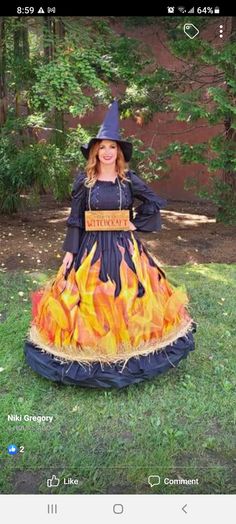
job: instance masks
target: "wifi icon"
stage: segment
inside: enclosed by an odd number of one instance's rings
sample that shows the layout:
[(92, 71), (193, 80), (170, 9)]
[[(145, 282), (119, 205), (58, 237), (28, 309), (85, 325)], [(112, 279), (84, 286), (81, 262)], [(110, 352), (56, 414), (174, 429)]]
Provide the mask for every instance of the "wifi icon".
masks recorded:
[(184, 14), (185, 12), (186, 14), (186, 10), (185, 7), (180, 7), (182, 6), (178, 7), (178, 11)]

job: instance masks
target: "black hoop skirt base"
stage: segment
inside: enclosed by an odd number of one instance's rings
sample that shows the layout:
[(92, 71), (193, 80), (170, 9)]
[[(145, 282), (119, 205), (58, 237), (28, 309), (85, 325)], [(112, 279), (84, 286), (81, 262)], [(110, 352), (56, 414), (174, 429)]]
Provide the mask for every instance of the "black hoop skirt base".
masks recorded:
[(161, 350), (157, 351), (146, 356), (132, 357), (125, 363), (100, 364), (99, 362), (82, 365), (75, 361), (70, 362), (61, 360), (57, 357), (36, 347), (33, 343), (26, 341), (24, 350), (27, 363), (35, 372), (44, 377), (55, 382), (83, 387), (106, 389), (115, 388), (120, 389), (128, 386), (132, 384), (136, 384), (154, 377), (176, 367), (182, 359), (186, 358), (189, 352), (194, 350), (195, 346), (193, 334), (196, 331), (194, 324), (191, 330), (184, 336), (178, 338), (175, 342)]

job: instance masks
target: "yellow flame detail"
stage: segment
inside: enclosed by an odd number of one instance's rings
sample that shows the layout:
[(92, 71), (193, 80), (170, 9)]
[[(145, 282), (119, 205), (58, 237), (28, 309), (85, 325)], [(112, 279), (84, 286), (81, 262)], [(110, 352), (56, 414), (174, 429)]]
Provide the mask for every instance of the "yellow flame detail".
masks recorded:
[[(129, 352), (144, 342), (159, 341), (184, 321), (188, 322), (190, 318), (185, 307), (188, 302), (187, 294), (181, 289), (172, 287), (157, 268), (150, 265), (147, 255), (142, 251), (140, 256), (138, 245), (133, 235), (130, 244), (130, 252), (135, 267), (136, 273), (129, 267), (124, 258), (124, 247), (118, 246), (122, 256), (120, 267), (121, 290), (119, 295), (115, 298), (115, 289), (116, 285), (109, 277), (105, 283), (98, 278), (102, 260), (98, 259), (92, 266), (91, 263), (97, 246), (96, 242), (89, 253), (85, 255), (77, 272), (73, 267), (65, 281), (63, 274), (63, 266), (61, 266), (53, 283), (45, 287), (43, 295), (38, 305), (37, 314), (33, 320), (44, 340), (60, 348), (73, 347), (79, 353), (83, 347), (90, 347), (96, 356), (103, 355), (111, 356), (124, 354), (124, 348)], [(145, 289), (142, 297), (137, 297), (139, 280)]]

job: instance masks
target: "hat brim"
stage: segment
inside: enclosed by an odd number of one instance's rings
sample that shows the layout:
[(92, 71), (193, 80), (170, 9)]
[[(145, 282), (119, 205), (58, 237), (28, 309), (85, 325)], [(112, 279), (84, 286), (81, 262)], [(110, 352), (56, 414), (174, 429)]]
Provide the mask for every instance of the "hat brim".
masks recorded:
[[(118, 143), (120, 146), (124, 156), (125, 162), (129, 162), (132, 156), (132, 152), (133, 148), (132, 144), (129, 142), (119, 140), (113, 140)], [(84, 157), (88, 160), (91, 147), (98, 141), (106, 140), (112, 140), (114, 139), (112, 139), (108, 137), (106, 138), (92, 138), (89, 142), (89, 143), (84, 145), (80, 147), (82, 153)]]

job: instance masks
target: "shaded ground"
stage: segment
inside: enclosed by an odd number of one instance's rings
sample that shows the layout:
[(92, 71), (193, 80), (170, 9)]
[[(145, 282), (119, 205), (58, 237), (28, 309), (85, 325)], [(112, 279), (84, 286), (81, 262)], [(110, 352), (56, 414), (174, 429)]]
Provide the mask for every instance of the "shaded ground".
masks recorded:
[[(161, 264), (178, 265), (189, 263), (207, 263), (211, 262), (224, 263), (231, 263), (236, 262), (236, 251), (235, 247), (236, 235), (236, 227), (218, 224), (214, 218), (216, 209), (212, 204), (199, 203), (169, 202), (168, 207), (162, 211), (163, 225), (162, 232), (147, 234), (139, 234), (147, 248), (154, 253)], [(64, 254), (62, 250), (62, 245), (66, 230), (66, 221), (70, 208), (70, 202), (61, 204), (55, 203), (49, 194), (42, 198), (41, 205), (37, 209), (21, 211), (13, 216), (1, 216), (0, 221), (1, 225), (0, 238), (1, 242), (0, 255), (0, 270), (26, 269), (40, 270), (46, 268), (56, 269), (62, 261)]]

